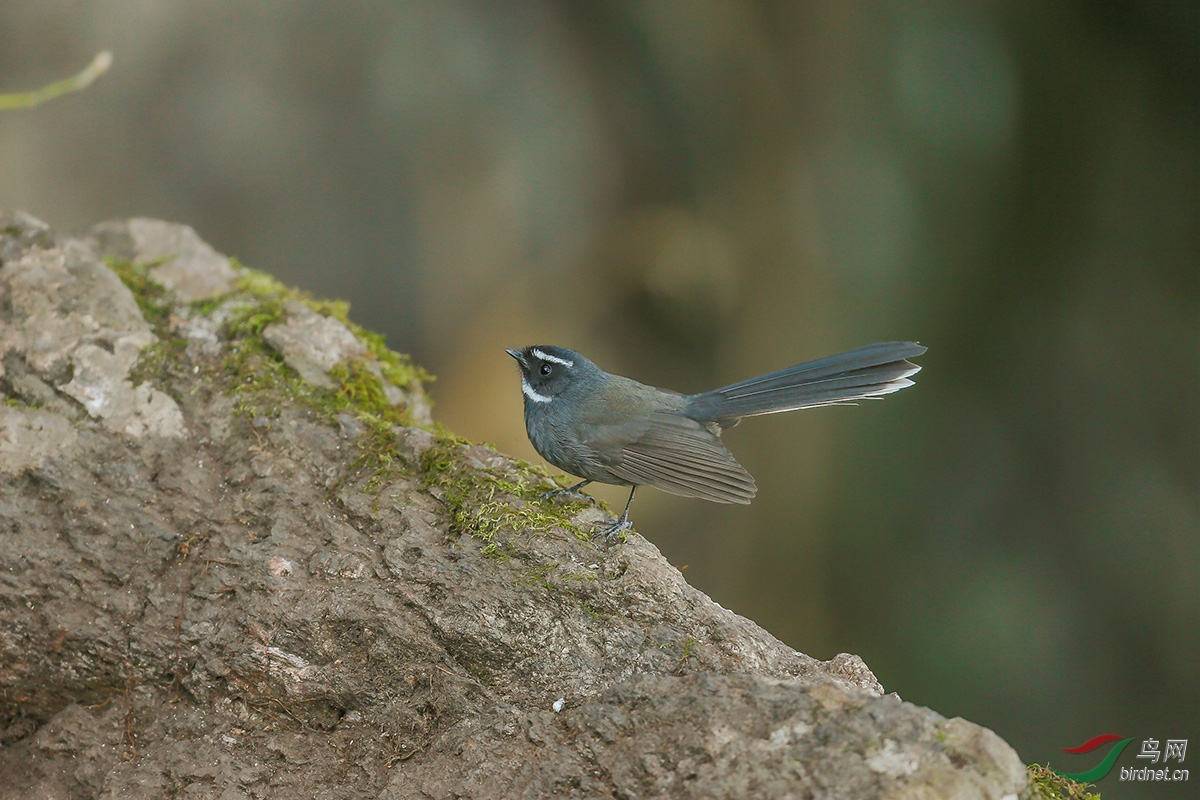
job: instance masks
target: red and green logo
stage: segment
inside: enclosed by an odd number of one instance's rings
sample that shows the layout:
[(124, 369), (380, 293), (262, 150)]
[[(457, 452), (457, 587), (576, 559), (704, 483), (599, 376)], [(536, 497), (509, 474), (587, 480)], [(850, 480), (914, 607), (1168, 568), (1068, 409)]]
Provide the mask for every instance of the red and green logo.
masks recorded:
[(1066, 753), (1075, 754), (1081, 754), (1091, 752), (1111, 742), (1120, 740), (1118, 744), (1111, 748), (1108, 753), (1101, 762), (1091, 769), (1081, 773), (1070, 773), (1057, 770), (1053, 771), (1068, 779), (1084, 783), (1092, 783), (1106, 776), (1112, 768), (1121, 753), (1134, 738), (1124, 738), (1112, 733), (1099, 735), (1076, 747), (1070, 748), (1062, 748)]

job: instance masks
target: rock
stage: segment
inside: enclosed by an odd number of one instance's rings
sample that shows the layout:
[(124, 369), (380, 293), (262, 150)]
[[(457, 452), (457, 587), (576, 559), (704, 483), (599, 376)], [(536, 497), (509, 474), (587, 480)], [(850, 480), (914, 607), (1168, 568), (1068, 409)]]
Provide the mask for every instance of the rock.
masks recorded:
[(308, 383), (332, 389), (334, 385), (328, 374), (335, 365), (347, 359), (369, 357), (369, 351), (343, 323), (331, 317), (321, 315), (301, 303), (293, 301), (285, 305), (286, 320), (266, 327), (263, 332), (264, 340), (282, 355), (285, 361)]
[[(519, 461), (417, 425), (407, 403), (388, 400), (382, 371), (359, 371), (349, 387), (338, 363), (383, 363), (353, 329), (264, 277), (211, 283), (229, 288), (198, 311), (179, 282), (148, 321), (131, 292), (97, 256), (123, 246), (152, 253), (135, 231), (177, 231), (164, 223), (110, 223), (86, 240), (56, 239), (46, 225), (9, 213), (0, 229), (0, 728), (0, 799), (49, 796), (440, 798), (546, 797), (1019, 797), (1028, 792), (1027, 774), (1013, 750), (989, 730), (889, 697), (860, 658), (845, 653), (826, 663), (801, 654), (697, 591), (641, 536), (591, 538), (605, 513), (593, 504), (542, 501), (548, 479)], [(404, 376), (407, 361), (388, 353), (389, 375)], [(421, 395), (419, 380), (400, 378), (406, 398)]]
[(134, 387), (128, 373), (142, 350), (157, 341), (130, 292), (83, 242), (68, 240), (59, 244), (32, 248), (5, 261), (0, 272), (0, 293), (6, 301), (0, 314), (0, 377), (4, 376), (12, 360), (41, 383), (54, 386), (63, 395), (79, 402), (89, 415), (102, 421), (108, 429), (137, 437), (148, 436), (179, 437), (186, 433), (181, 413), (171, 397), (151, 386)]
[(309, 384), (332, 390), (336, 385), (330, 374), (336, 365), (353, 360), (360, 362), (366, 370), (377, 378), (383, 395), (391, 405), (405, 407), (415, 422), (428, 425), (432, 422), (429, 405), (419, 384), (412, 386), (406, 391), (388, 381), (378, 360), (344, 323), (335, 318), (320, 314), (301, 302), (291, 301), (285, 304), (286, 317), (283, 321), (267, 326), (263, 331), (263, 338), (267, 344), (280, 353), (286, 362)]
[(480, 719), (469, 719), (454, 727), (436, 743), (434, 753), (458, 760), (461, 771), (451, 775), (428, 768), (437, 761), (426, 757), (394, 775), (382, 798), (443, 797), (470, 798), (611, 797), (777, 798), (819, 796), (832, 800), (885, 797), (925, 799), (966, 798), (1014, 800), (1027, 781), (1024, 767), (993, 733), (959, 719), (943, 720), (918, 707), (886, 698), (866, 696), (837, 685), (746, 675), (703, 674), (678, 676), (642, 674), (618, 683), (558, 716), (519, 708), (498, 709)]
[(69, 457), (77, 440), (77, 435), (69, 420), (61, 415), (37, 410), (24, 410), (0, 405), (0, 473), (10, 476), (21, 475), (25, 470), (41, 468), (52, 455), (60, 458)]
[(201, 239), (191, 227), (152, 219), (135, 218), (127, 221), (112, 221), (96, 225), (88, 235), (98, 251), (112, 254), (128, 260), (146, 264), (158, 262), (149, 272), (151, 278), (172, 292), (184, 303), (214, 298), (231, 290), (237, 274), (230, 261)]
[(60, 391), (78, 400), (92, 416), (101, 418), (110, 429), (139, 437), (147, 435), (177, 437), (187, 435), (182, 415), (174, 400), (164, 393), (144, 384), (136, 387), (128, 380), (128, 374), (141, 349), (133, 340), (125, 339), (115, 344), (113, 353), (96, 345), (82, 344), (73, 352), (74, 376), (70, 382), (60, 387)]

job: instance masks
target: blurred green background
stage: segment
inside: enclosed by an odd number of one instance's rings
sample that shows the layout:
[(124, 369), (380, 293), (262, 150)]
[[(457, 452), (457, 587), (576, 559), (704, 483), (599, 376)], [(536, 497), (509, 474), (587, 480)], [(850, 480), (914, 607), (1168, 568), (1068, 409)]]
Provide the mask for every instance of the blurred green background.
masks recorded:
[(916, 339), (929, 346), (917, 387), (879, 402), (749, 420), (726, 437), (761, 489), (752, 507), (726, 507), (644, 491), (634, 509), (637, 527), (704, 592), (818, 658), (854, 651), (901, 697), (992, 726), (1030, 760), (1086, 769), (1092, 761), (1059, 752), (1096, 734), (1200, 740), (1200, 313), (1200, 4), (1193, 2), (550, 2), (325, 2), (4, 0), (0, 5), (0, 91), (26, 90), (78, 71), (102, 48), (114, 51), (114, 69), (84, 93), (0, 116), (0, 206), (23, 208), (65, 232), (136, 214), (186, 222), (220, 250), (320, 295), (350, 299), (353, 316), (437, 373), (435, 416), (457, 432), (536, 461), (523, 429), (517, 375), (502, 347), (551, 342), (582, 351), (604, 367), (658, 385), (692, 392), (877, 340)]

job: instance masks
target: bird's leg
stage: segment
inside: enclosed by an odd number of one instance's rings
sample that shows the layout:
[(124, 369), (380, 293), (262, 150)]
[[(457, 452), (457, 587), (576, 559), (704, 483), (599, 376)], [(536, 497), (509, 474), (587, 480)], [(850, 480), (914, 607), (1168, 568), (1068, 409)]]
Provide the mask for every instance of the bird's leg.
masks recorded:
[(637, 487), (636, 485), (631, 488), (630, 495), (624, 510), (620, 518), (611, 525), (602, 531), (602, 535), (606, 536), (611, 536), (618, 532), (633, 527), (628, 517), (630, 508), (636, 492)]
[(569, 487), (552, 490), (546, 493), (545, 498), (548, 499), (565, 494), (575, 496), (588, 497), (581, 492), (581, 489), (594, 481), (588, 479)]

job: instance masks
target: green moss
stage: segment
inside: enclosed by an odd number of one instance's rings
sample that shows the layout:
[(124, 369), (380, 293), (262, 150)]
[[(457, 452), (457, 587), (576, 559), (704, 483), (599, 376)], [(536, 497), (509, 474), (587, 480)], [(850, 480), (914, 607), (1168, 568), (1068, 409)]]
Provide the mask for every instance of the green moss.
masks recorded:
[(173, 332), (171, 316), (177, 302), (174, 294), (149, 277), (150, 270), (170, 259), (164, 258), (145, 263), (139, 263), (107, 257), (105, 262), (130, 290), (141, 312), (158, 340), (142, 350), (130, 371), (129, 379), (136, 386), (149, 381), (160, 388), (167, 388), (181, 366), (182, 357), (186, 347), (186, 340)]
[(693, 656), (697, 642), (693, 637), (688, 637), (683, 640), (682, 653), (680, 659), (681, 663), (689, 658)]
[(39, 404), (32, 402), (27, 402), (22, 398), (10, 396), (4, 397), (4, 405), (7, 407), (20, 410), (36, 410), (42, 407)]
[[(174, 332), (174, 317), (224, 315), (221, 335), (226, 352), (218, 364), (194, 364), (207, 370), (222, 392), (234, 399), (236, 413), (248, 420), (277, 417), (286, 408), (299, 406), (334, 425), (342, 414), (354, 415), (367, 431), (358, 441), (359, 451), (351, 467), (374, 472), (369, 488), (377, 489), (390, 474), (404, 466), (396, 444), (396, 427), (416, 424), (405, 407), (392, 405), (385, 394), (383, 381), (410, 392), (422, 391), (422, 384), (434, 379), (405, 355), (389, 350), (383, 337), (348, 320), (349, 305), (341, 301), (321, 301), (300, 290), (288, 287), (269, 275), (230, 260), (238, 274), (229, 293), (181, 306), (175, 296), (149, 276), (151, 269), (166, 259), (143, 264), (109, 257), (106, 262), (128, 288), (159, 341), (143, 350), (129, 377), (135, 384), (153, 380), (167, 391), (185, 366), (186, 340)], [(303, 380), (261, 336), (266, 328), (285, 319), (288, 302), (300, 302), (318, 313), (343, 321), (370, 354), (370, 358), (350, 359), (335, 366), (329, 373), (335, 388), (314, 387)]]
[[(434, 377), (411, 361), (409, 357), (387, 348), (384, 335), (367, 330), (349, 319), (349, 304), (339, 300), (316, 300), (307, 292), (286, 286), (268, 274), (242, 266), (235, 261), (240, 273), (235, 282), (234, 292), (256, 300), (256, 305), (231, 324), (230, 330), (248, 335), (260, 335), (263, 328), (277, 321), (283, 316), (285, 303), (290, 301), (300, 302), (322, 315), (332, 317), (344, 323), (379, 363), (383, 377), (400, 388), (412, 387), (419, 382), (431, 382)], [(212, 301), (203, 301), (201, 308), (210, 312), (221, 303)]]
[(339, 300), (317, 300), (305, 292), (289, 289), (265, 274), (246, 269), (249, 276), (238, 284), (247, 292), (264, 299), (281, 297), (285, 300), (295, 300), (303, 303), (318, 313), (341, 320), (379, 363), (383, 378), (399, 388), (410, 388), (422, 383), (432, 382), (435, 378), (422, 368), (414, 364), (409, 357), (388, 349), (384, 335), (366, 329), (349, 319), (349, 303)]
[(397, 353), (387, 348), (384, 335), (367, 330), (354, 323), (346, 321), (347, 325), (359, 340), (364, 344), (379, 363), (383, 377), (395, 386), (406, 389), (431, 382), (436, 379), (419, 366), (415, 365), (408, 356)]
[(263, 417), (273, 418), (279, 416), (290, 401), (295, 400), (303, 406), (319, 403), (319, 399), (311, 396), (318, 390), (308, 384), (273, 350), (259, 337), (249, 337), (231, 341), (223, 364), (226, 392), (233, 400), (235, 412), (248, 419)]
[(180, 369), (183, 355), (186, 350), (186, 340), (181, 337), (160, 337), (158, 341), (142, 350), (136, 362), (130, 370), (129, 379), (136, 386), (148, 381), (163, 385), (167, 382), (169, 376)]
[(318, 389), (306, 383), (262, 337), (263, 329), (283, 319), (289, 289), (264, 273), (242, 267), (232, 292), (206, 304), (201, 311), (211, 313), (223, 306), (234, 309), (222, 329), (222, 337), (228, 344), (223, 366), (230, 396), (235, 400), (235, 412), (248, 418), (278, 416), (289, 401), (294, 400), (307, 407), (322, 404)]
[(555, 564), (539, 564), (528, 569), (525, 574), (525, 579), (532, 585), (537, 586), (548, 591), (554, 591), (557, 587), (552, 581), (550, 577), (555, 568)]
[[(588, 599), (570, 587), (571, 582), (585, 580), (578, 572), (570, 570), (561, 570), (560, 565), (543, 563), (527, 567), (518, 574), (517, 582), (535, 588), (539, 588), (551, 594), (568, 599), (574, 603), (594, 621), (602, 621), (606, 616), (594, 608)], [(589, 573), (591, 580), (596, 580), (595, 575)], [(489, 544), (484, 551), (493, 545)]]
[(173, 293), (151, 279), (148, 274), (151, 269), (170, 259), (164, 258), (145, 263), (137, 263), (106, 256), (105, 263), (122, 281), (130, 290), (144, 317), (154, 330), (161, 337), (168, 326), (170, 314), (175, 302)]
[(491, 543), (497, 533), (504, 530), (515, 532), (526, 530), (543, 531), (562, 526), (584, 542), (591, 537), (569, 519), (584, 506), (582, 502), (560, 506), (545, 499), (545, 474), (523, 464), (513, 473), (474, 468), (467, 464), (462, 452), (466, 440), (444, 435), (422, 455), (419, 472), (423, 487), (440, 499), (449, 513), (453, 531)]
[(354, 410), (378, 420), (399, 425), (413, 425), (411, 417), (404, 408), (392, 405), (387, 397), (380, 377), (364, 359), (350, 359), (337, 363), (328, 374), (337, 385), (336, 396), (333, 400), (334, 412)]
[(190, 313), (196, 316), (209, 316), (228, 299), (228, 295), (220, 295), (216, 297), (200, 300), (192, 301), (188, 306)]
[[(416, 425), (405, 407), (392, 405), (384, 391), (383, 379), (404, 390), (415, 391), (432, 376), (412, 364), (410, 358), (387, 348), (382, 337), (348, 321), (349, 305), (341, 301), (315, 301), (307, 292), (287, 287), (267, 274), (235, 264), (240, 271), (232, 292), (214, 301), (192, 306), (195, 313), (212, 314), (224, 307), (234, 309), (222, 331), (230, 346), (224, 365), (238, 412), (249, 417), (275, 417), (290, 400), (335, 425), (338, 415), (353, 414), (367, 430), (359, 442), (359, 454), (351, 467), (374, 471), (370, 489), (381, 487), (400, 457), (396, 447), (395, 427)], [(342, 320), (377, 361), (374, 366), (366, 359), (349, 359), (334, 366), (329, 375), (335, 386), (334, 390), (308, 385), (261, 336), (267, 327), (285, 319), (287, 302), (299, 302), (319, 313)]]
[[(405, 408), (392, 405), (385, 394), (382, 380), (412, 392), (433, 378), (404, 355), (386, 348), (383, 337), (348, 321), (349, 305), (343, 301), (318, 301), (302, 290), (290, 288), (265, 273), (237, 265), (239, 272), (233, 292), (216, 303), (208, 302), (200, 311), (211, 314), (227, 302), (243, 303), (226, 324), (223, 333), (232, 345), (226, 368), (233, 380), (240, 407), (245, 413), (275, 415), (285, 398), (293, 398), (315, 413), (332, 421), (342, 414), (354, 414), (368, 431), (360, 442), (360, 456), (352, 466), (376, 470), (372, 488), (378, 488), (397, 459), (394, 426), (411, 426), (416, 424)], [(336, 386), (333, 391), (307, 385), (262, 338), (263, 329), (284, 319), (287, 302), (301, 302), (318, 313), (343, 321), (378, 363), (374, 371), (366, 359), (352, 359), (336, 364), (329, 374)]]
[(579, 581), (592, 582), (597, 580), (597, 576), (592, 572), (588, 570), (565, 570), (562, 574), (562, 579), (567, 582), (574, 581)]
[(1047, 766), (1033, 764), (1028, 767), (1035, 800), (1100, 800), (1100, 794), (1087, 791), (1089, 784), (1080, 783), (1063, 777), (1054, 772)]
[(292, 294), (299, 294), (299, 290), (292, 290), (269, 274), (243, 265), (235, 258), (231, 258), (230, 263), (239, 274), (234, 283), (234, 292), (246, 294), (264, 300), (275, 297), (285, 298)]
[(229, 338), (253, 339), (261, 336), (266, 327), (283, 319), (285, 303), (291, 298), (293, 291), (269, 276), (255, 270), (243, 268), (242, 272), (236, 280), (233, 296), (227, 295), (222, 298), (227, 302), (231, 299), (242, 299), (243, 305), (225, 325), (225, 332)]
[[(383, 337), (348, 320), (349, 306), (341, 301), (319, 301), (302, 291), (288, 287), (267, 274), (232, 262), (239, 273), (230, 292), (217, 298), (192, 303), (178, 313), (201, 316), (223, 314), (226, 319), (221, 330), (226, 352), (215, 375), (221, 390), (235, 400), (235, 412), (249, 420), (277, 417), (286, 408), (299, 406), (334, 425), (341, 414), (352, 414), (365, 428), (352, 469), (372, 472), (366, 488), (375, 492), (398, 472), (418, 474), (423, 488), (439, 497), (449, 512), (453, 531), (481, 540), (485, 557), (505, 558), (511, 556), (495, 538), (498, 532), (542, 531), (563, 527), (584, 542), (591, 536), (569, 520), (585, 502), (555, 503), (544, 499), (546, 472), (524, 464), (512, 470), (481, 469), (468, 464), (461, 448), (468, 443), (439, 429), (437, 441), (415, 464), (407, 463), (397, 446), (396, 427), (415, 424), (405, 408), (390, 404), (382, 381), (412, 392), (434, 378), (403, 355), (388, 349)], [(342, 362), (329, 371), (335, 389), (308, 385), (263, 338), (264, 329), (285, 319), (288, 302), (301, 302), (318, 313), (343, 321), (371, 355)], [(146, 350), (135, 371), (138, 380), (168, 376), (172, 365), (182, 360), (187, 341), (173, 334), (170, 315), (177, 309), (175, 297), (148, 277), (153, 265), (111, 260), (109, 264), (130, 289), (161, 341)], [(566, 580), (595, 580), (595, 575), (570, 575)]]

